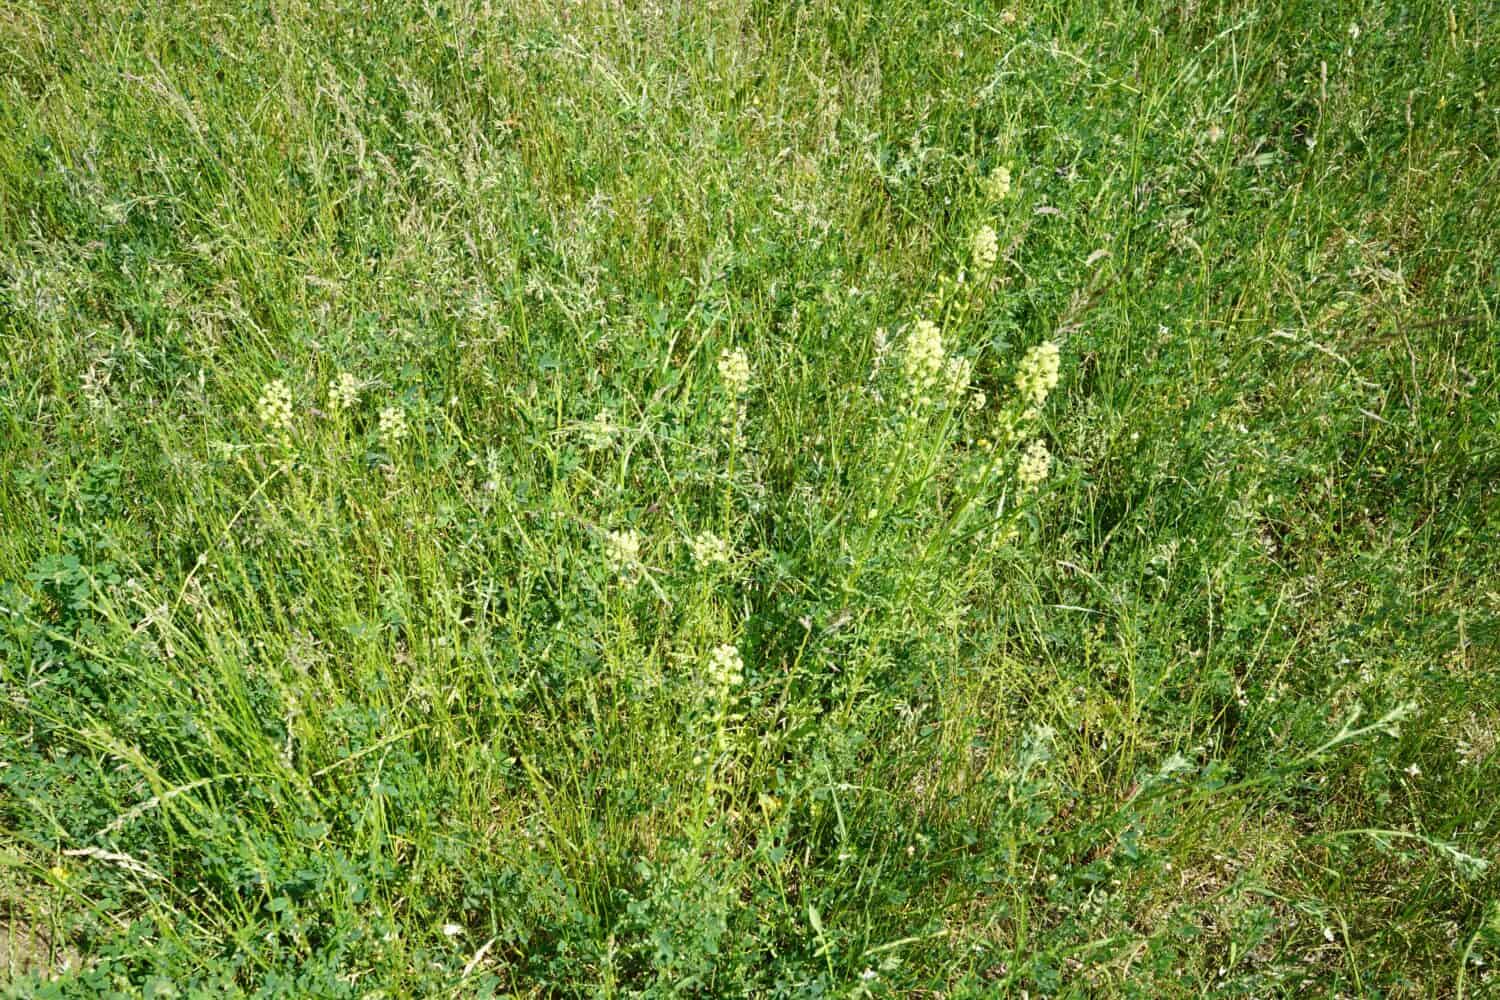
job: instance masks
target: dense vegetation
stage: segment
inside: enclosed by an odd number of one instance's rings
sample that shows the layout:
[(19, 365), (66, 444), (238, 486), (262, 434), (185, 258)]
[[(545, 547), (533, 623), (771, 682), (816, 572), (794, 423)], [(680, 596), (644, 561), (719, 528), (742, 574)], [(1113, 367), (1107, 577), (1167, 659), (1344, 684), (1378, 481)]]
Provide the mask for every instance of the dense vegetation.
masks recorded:
[(0, 10), (0, 929), (12, 996), (1487, 996), (1500, 980), (1500, 324), (1500, 32), (1484, 3), (1026, 3), (973, 0), (130, 3), (9, 0)]

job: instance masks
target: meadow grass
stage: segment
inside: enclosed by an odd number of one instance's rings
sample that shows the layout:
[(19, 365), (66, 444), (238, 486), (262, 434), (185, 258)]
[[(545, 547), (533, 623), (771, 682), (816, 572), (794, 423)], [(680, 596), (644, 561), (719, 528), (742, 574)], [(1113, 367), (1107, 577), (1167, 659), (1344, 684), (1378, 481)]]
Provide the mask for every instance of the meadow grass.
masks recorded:
[(1500, 988), (1500, 324), (1499, 33), (1483, 3), (765, 2), (199, 2), (9, 0), (0, 12), (0, 928), (11, 996), (1138, 996), (1483, 997)]

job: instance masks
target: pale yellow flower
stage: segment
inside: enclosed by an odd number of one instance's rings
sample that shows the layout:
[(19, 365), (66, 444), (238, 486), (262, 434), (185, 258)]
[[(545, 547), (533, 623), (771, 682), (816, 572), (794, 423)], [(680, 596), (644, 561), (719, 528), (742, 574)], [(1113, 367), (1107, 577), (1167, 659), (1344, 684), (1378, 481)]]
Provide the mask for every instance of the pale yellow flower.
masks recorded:
[(972, 250), (974, 266), (977, 271), (982, 274), (993, 268), (997, 261), (999, 250), (997, 232), (987, 224), (980, 227), (973, 237), (973, 245)]
[(744, 680), (744, 663), (739, 651), (734, 645), (722, 644), (715, 648), (710, 655), (708, 667), (708, 678), (715, 688), (726, 692), (742, 684)]
[(942, 381), (947, 363), (943, 346), (941, 332), (936, 324), (926, 318), (915, 323), (907, 339), (906, 349), (903, 359), (903, 373), (914, 389), (920, 401), (926, 401), (928, 393), (935, 389)]
[(1060, 355), (1058, 346), (1051, 342), (1044, 342), (1031, 349), (1024, 357), (1018, 369), (1014, 383), (1018, 392), (1029, 405), (1039, 407), (1044, 403), (1050, 392), (1059, 383)]
[(408, 427), (404, 411), (401, 407), (393, 405), (382, 409), (379, 416), (379, 436), (388, 448), (395, 448), (408, 436)]
[(711, 532), (705, 531), (692, 538), (689, 543), (694, 560), (700, 566), (704, 567), (718, 563), (729, 563), (732, 557), (732, 549), (728, 542)]
[(282, 380), (275, 380), (265, 387), (257, 405), (259, 418), (268, 429), (276, 433), (287, 434), (291, 429), (293, 419), (292, 400), (290, 390)]
[(998, 202), (1003, 200), (1010, 194), (1012, 186), (1012, 176), (1009, 166), (1001, 165), (995, 167), (988, 176), (985, 183), (985, 191), (990, 200)]
[(968, 387), (972, 375), (973, 365), (970, 360), (962, 357), (951, 357), (946, 363), (946, 382), (948, 390), (955, 395), (963, 393)]
[(1017, 479), (1024, 487), (1033, 487), (1046, 479), (1050, 471), (1052, 457), (1044, 442), (1038, 438), (1030, 444), (1022, 455), (1017, 470)]
[(328, 391), (328, 400), (330, 409), (336, 412), (346, 411), (354, 408), (358, 404), (360, 393), (360, 383), (357, 377), (350, 373), (345, 372), (330, 380)]
[(606, 532), (604, 539), (604, 553), (609, 568), (625, 582), (633, 582), (639, 577), (641, 570), (640, 556), (641, 540), (639, 533), (631, 529)]
[(732, 396), (737, 398), (744, 395), (748, 390), (751, 382), (751, 370), (746, 354), (741, 349), (726, 349), (719, 357), (717, 364), (721, 378)]

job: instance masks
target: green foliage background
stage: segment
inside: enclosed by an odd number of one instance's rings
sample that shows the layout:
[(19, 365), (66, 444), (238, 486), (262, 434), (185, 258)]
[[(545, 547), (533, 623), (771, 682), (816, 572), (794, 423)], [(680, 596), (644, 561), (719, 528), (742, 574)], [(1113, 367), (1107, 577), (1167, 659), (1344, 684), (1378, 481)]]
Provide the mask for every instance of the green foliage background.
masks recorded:
[[(1484, 996), (1500, 963), (1500, 674), (1500, 394), (1496, 352), (1499, 39), (1482, 3), (544, 2), (145, 4), (16, 0), (0, 9), (0, 891), (13, 996)], [(1035, 423), (1056, 458), (1051, 478), (1017, 506), (1006, 476), (973, 486), (1023, 351), (1047, 339), (1062, 346), (1062, 383)], [(975, 302), (942, 331), (991, 405), (905, 417), (894, 372), (908, 324), (959, 293)], [(746, 683), (726, 700), (703, 684), (708, 651), (727, 642), (743, 651)], [(742, 348), (754, 373), (738, 435), (714, 360)], [(953, 285), (982, 223), (999, 230), (1002, 259), (992, 280)], [(606, 565), (604, 532), (638, 530), (645, 577), (628, 587)], [(294, 431), (268, 434), (256, 402), (277, 378), (293, 393)], [(695, 567), (687, 539), (709, 529), (734, 543), (731, 565)], [(1011, 512), (1013, 532), (987, 530), (965, 511), (976, 489)], [(345, 371), (362, 380), (360, 405), (336, 413), (326, 385)], [(406, 440), (382, 439), (380, 410), (406, 414)], [(1015, 176), (1003, 201), (985, 194), (998, 166)], [(618, 430), (593, 448), (602, 411)]]

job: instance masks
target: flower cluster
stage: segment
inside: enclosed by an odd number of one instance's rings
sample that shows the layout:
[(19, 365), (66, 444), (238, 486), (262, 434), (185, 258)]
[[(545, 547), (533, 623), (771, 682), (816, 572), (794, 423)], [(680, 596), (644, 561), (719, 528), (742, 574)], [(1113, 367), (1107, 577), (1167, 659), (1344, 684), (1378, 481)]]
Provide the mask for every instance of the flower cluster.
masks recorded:
[(1012, 175), (1008, 166), (1001, 165), (995, 167), (985, 180), (985, 193), (990, 200), (996, 202), (1004, 200), (1011, 193), (1012, 183)]
[(640, 560), (641, 537), (638, 532), (631, 529), (605, 532), (604, 541), (604, 549), (606, 561), (611, 570), (625, 583), (633, 583), (639, 578), (642, 568)]
[(692, 538), (689, 544), (695, 563), (701, 567), (731, 562), (732, 548), (726, 540), (709, 531), (705, 531)]
[(331, 410), (335, 412), (344, 412), (352, 409), (358, 404), (361, 386), (357, 377), (350, 373), (345, 372), (330, 380), (328, 388), (328, 403)]
[(980, 227), (974, 235), (972, 248), (973, 262), (976, 271), (981, 274), (987, 273), (994, 267), (998, 259), (999, 251), (998, 237), (994, 228), (986, 224)]
[(1055, 343), (1045, 342), (1028, 351), (1018, 369), (1014, 383), (1019, 394), (1030, 406), (1039, 407), (1044, 403), (1052, 389), (1058, 384), (1060, 363), (1059, 349)]
[(746, 354), (741, 349), (726, 349), (720, 355), (717, 364), (719, 374), (731, 396), (737, 399), (748, 392), (751, 379), (751, 370)]
[(408, 433), (408, 427), (404, 411), (400, 406), (392, 405), (382, 409), (379, 416), (379, 435), (382, 441), (388, 449), (394, 449), (405, 439)]
[(722, 426), (725, 433), (737, 446), (741, 442), (747, 413), (746, 397), (751, 383), (751, 369), (746, 354), (741, 349), (726, 349), (720, 354), (717, 364), (720, 377), (733, 405), (722, 415)]
[(971, 360), (960, 356), (955, 356), (948, 359), (945, 366), (946, 388), (951, 394), (956, 395), (962, 394), (968, 387), (973, 373), (973, 364)]
[(915, 323), (907, 338), (905, 354), (902, 359), (902, 370), (917, 405), (926, 405), (932, 402), (938, 393), (959, 395), (967, 391), (974, 367), (968, 358), (946, 355), (939, 327), (930, 320), (922, 319)]
[(1049, 451), (1042, 440), (1036, 438), (1023, 452), (1017, 468), (1017, 479), (1025, 487), (1034, 487), (1045, 479), (1049, 473), (1052, 459)]
[(722, 693), (726, 694), (744, 683), (744, 664), (740, 652), (734, 645), (723, 644), (716, 647), (710, 654), (707, 672), (708, 678), (713, 687)]
[(292, 400), (290, 391), (283, 380), (275, 380), (265, 387), (257, 403), (257, 409), (260, 421), (274, 433), (285, 435), (290, 432), (293, 420)]
[(947, 363), (940, 329), (929, 319), (920, 319), (914, 325), (907, 339), (906, 350), (902, 360), (903, 373), (919, 402), (927, 402), (930, 393), (936, 389), (942, 380)]

